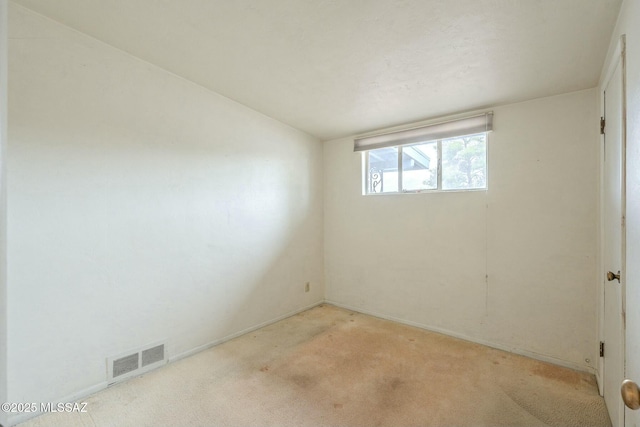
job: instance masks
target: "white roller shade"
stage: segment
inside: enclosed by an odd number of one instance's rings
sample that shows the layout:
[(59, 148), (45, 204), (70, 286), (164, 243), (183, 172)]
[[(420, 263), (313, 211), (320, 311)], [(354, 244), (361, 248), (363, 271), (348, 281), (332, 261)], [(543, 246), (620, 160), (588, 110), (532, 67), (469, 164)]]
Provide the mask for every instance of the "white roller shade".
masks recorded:
[(358, 138), (354, 139), (354, 151), (364, 151), (386, 147), (404, 145), (441, 139), (451, 138), (479, 133), (492, 131), (493, 112), (489, 112), (478, 115), (409, 129), (400, 131)]

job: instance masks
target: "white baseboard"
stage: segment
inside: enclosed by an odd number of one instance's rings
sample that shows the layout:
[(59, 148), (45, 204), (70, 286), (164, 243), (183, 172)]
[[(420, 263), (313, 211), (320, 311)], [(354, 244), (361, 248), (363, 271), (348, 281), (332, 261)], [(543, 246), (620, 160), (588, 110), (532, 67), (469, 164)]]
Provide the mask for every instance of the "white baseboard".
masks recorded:
[(363, 309), (329, 300), (326, 300), (325, 303), (356, 312), (388, 320), (449, 336), (511, 353), (516, 354), (560, 366), (592, 374), (596, 372), (594, 368), (582, 365), (569, 361), (523, 349), (470, 336), (452, 331), (442, 328), (434, 327), (424, 324), (376, 312)]
[[(427, 325), (363, 309), (329, 300), (323, 300), (287, 313), (238, 332), (213, 341), (169, 358), (167, 363), (172, 363), (213, 347), (240, 336), (254, 331), (323, 304), (327, 304), (364, 314), (392, 321), (445, 335), (531, 358), (580, 371), (595, 374), (597, 381), (601, 382), (599, 374), (595, 369), (554, 357), (522, 349), (469, 336), (448, 330)], [(59, 399), (52, 401), (52, 403), (65, 402), (76, 402), (106, 388), (109, 384), (105, 381)], [(7, 427), (11, 427), (43, 413), (38, 411), (31, 413), (23, 413), (9, 418)]]
[[(77, 402), (97, 392), (107, 388), (107, 381), (99, 383), (61, 398), (52, 400), (51, 403), (55, 404), (60, 403), (66, 403)], [(9, 418), (7, 427), (12, 427), (27, 420), (43, 414), (39, 409), (38, 411), (27, 413), (21, 413)], [(40, 402), (44, 404), (48, 402)], [(86, 409), (90, 411), (90, 408)]]
[(324, 303), (326, 301), (322, 300), (315, 303), (287, 313), (270, 320), (266, 321), (233, 334), (197, 347), (169, 358), (169, 363), (185, 358), (230, 340), (277, 322), (315, 307)]
[[(168, 364), (185, 358), (215, 346), (240, 336), (254, 331), (305, 311), (315, 307), (324, 303), (324, 299), (320, 301), (296, 310), (287, 313), (225, 337), (168, 358), (168, 363), (154, 369), (159, 369)], [(108, 387), (108, 382), (104, 381), (59, 399), (54, 399), (51, 403), (67, 403), (80, 401), (85, 398)], [(8, 424), (4, 427), (12, 427), (27, 420), (43, 414), (40, 410), (32, 413), (22, 413), (8, 419)], [(132, 378), (133, 378), (150, 373), (145, 372)], [(130, 381), (130, 378), (122, 382)]]
[(598, 388), (599, 395), (603, 397), (604, 395), (604, 386), (600, 372), (596, 370), (595, 375)]

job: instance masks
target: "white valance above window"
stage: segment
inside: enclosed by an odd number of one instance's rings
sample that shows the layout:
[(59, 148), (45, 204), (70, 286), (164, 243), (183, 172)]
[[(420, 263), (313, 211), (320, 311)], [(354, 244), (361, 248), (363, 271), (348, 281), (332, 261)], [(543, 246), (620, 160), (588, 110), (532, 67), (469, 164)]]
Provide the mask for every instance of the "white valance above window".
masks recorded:
[(492, 131), (493, 117), (493, 111), (468, 117), (404, 130), (376, 135), (355, 138), (354, 143), (354, 151), (365, 151), (387, 147), (404, 145), (430, 141), (441, 139), (445, 139)]

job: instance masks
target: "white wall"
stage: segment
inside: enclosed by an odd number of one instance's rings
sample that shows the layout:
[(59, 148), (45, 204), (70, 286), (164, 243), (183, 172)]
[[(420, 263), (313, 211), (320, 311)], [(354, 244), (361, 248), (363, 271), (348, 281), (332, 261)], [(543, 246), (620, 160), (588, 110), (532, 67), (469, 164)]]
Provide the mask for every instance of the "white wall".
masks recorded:
[(400, 320), (583, 369), (591, 369), (596, 361), (596, 311), (597, 195), (598, 175), (597, 90), (588, 90), (495, 108), (494, 130), (489, 139), (489, 189), (485, 192), (464, 192), (362, 196), (362, 170), (360, 153), (353, 153), (353, 140), (349, 138), (325, 142), (325, 277), (328, 300), (352, 308)]
[[(7, 316), (6, 267), (6, 151), (7, 129), (7, 56), (7, 42), (8, 4), (6, 0), (0, 0), (0, 403), (7, 401)], [(7, 415), (0, 410), (0, 424), (7, 424)]]
[[(640, 3), (636, 0), (625, 0), (621, 8), (617, 24), (613, 33), (605, 66), (609, 63), (621, 35), (626, 33), (626, 66), (627, 140), (627, 155), (626, 178), (627, 191), (626, 204), (626, 269), (624, 273), (626, 278), (626, 377), (640, 384), (640, 312), (636, 307), (640, 307)], [(626, 410), (626, 425), (640, 425), (640, 414), (636, 411)]]
[[(16, 402), (46, 402), (102, 387), (106, 379), (106, 357), (166, 338), (169, 356), (174, 358), (204, 345), (319, 302), (324, 298), (323, 274), (322, 145), (318, 140), (12, 3), (10, 10), (8, 201), (9, 282), (9, 400)], [(306, 281), (311, 281), (311, 293), (303, 292)]]

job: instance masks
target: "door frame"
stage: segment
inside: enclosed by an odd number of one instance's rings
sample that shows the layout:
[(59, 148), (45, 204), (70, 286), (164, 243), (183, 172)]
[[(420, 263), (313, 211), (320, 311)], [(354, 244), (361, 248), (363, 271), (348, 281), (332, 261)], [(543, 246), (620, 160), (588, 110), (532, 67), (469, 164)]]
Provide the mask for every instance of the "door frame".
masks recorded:
[[(6, 181), (7, 125), (8, 121), (7, 114), (7, 96), (8, 87), (7, 83), (8, 65), (8, 0), (0, 0), (0, 254), (0, 374), (0, 403), (8, 401), (8, 366), (7, 362), (8, 334), (7, 320), (8, 316), (7, 289), (7, 277), (6, 268), (7, 264), (6, 221), (7, 214), (6, 203)], [(9, 425), (9, 414), (4, 412), (0, 411), (0, 424)]]
[[(621, 211), (622, 218), (621, 229), (621, 285), (623, 324), (623, 329), (626, 325), (626, 203), (626, 118), (627, 114), (626, 105), (626, 36), (624, 33), (619, 39), (613, 54), (606, 66), (606, 71), (602, 76), (598, 87), (599, 91), (600, 113), (601, 117), (605, 117), (605, 101), (604, 92), (619, 60), (622, 74), (621, 115)], [(604, 279), (607, 270), (604, 265), (604, 204), (603, 200), (604, 190), (604, 146), (605, 135), (600, 134), (599, 143), (599, 164), (600, 168), (599, 179), (599, 225), (598, 254), (599, 260), (597, 268), (598, 298), (598, 335), (599, 341), (604, 341), (605, 284)], [(598, 357), (596, 377), (600, 395), (604, 395), (604, 361), (603, 357)], [(623, 372), (626, 373), (626, 344), (624, 329), (622, 333), (622, 359)]]

